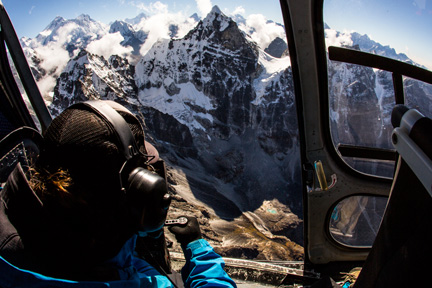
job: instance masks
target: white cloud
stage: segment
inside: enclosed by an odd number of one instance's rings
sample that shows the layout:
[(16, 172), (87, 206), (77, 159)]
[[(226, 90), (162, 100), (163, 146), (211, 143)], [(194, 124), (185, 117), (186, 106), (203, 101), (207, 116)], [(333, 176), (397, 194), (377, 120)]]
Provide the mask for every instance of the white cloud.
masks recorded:
[(197, 4), (198, 11), (199, 11), (201, 15), (205, 17), (211, 10), (213, 5), (212, 6), (211, 0), (195, 0)]
[(53, 71), (61, 72), (70, 58), (69, 53), (63, 48), (59, 45), (55, 45), (56, 43), (52, 44), (50, 43), (46, 46), (42, 46), (35, 49), (36, 52), (44, 62), (41, 62), (41, 67), (48, 72), (55, 72)]
[(179, 28), (177, 33), (176, 38), (181, 38), (183, 37), (195, 27), (197, 23), (194, 19), (190, 18), (187, 18), (186, 21), (180, 22), (178, 28)]
[(168, 13), (168, 7), (166, 4), (162, 3), (159, 1), (158, 1), (154, 3), (152, 2), (148, 4), (143, 3), (139, 3), (131, 2), (131, 4), (141, 10), (142, 10), (148, 14), (157, 14), (161, 13), (165, 14)]
[(58, 29), (57, 34), (53, 36), (52, 41), (48, 42), (48, 44), (44, 46), (40, 46), (37, 42), (32, 42), (37, 46), (33, 48), (35, 51), (43, 61), (40, 65), (44, 69), (51, 74), (55, 73), (59, 73), (63, 70), (70, 58), (69, 53), (64, 49), (64, 44), (71, 41), (72, 31), (78, 28), (78, 25), (74, 23), (70, 23)]
[(63, 47), (66, 42), (71, 40), (72, 31), (78, 27), (75, 23), (70, 23), (62, 27), (61, 27), (48, 43), (44, 47), (34, 39), (29, 43), (37, 57), (43, 61), (38, 65), (47, 72), (46, 76), (38, 81), (38, 86), (43, 96), (46, 97), (52, 92), (56, 84), (56, 79), (63, 70), (70, 59), (70, 56), (67, 50)]
[(106, 60), (112, 55), (118, 55), (122, 57), (127, 57), (132, 54), (133, 48), (129, 46), (125, 47), (120, 44), (125, 38), (119, 32), (107, 34), (100, 39), (92, 42), (87, 46), (87, 51), (93, 54), (102, 55)]
[(285, 30), (280, 26), (273, 22), (268, 22), (264, 15), (260, 14), (250, 14), (246, 20), (246, 24), (240, 24), (238, 27), (250, 35), (253, 41), (257, 42), (258, 45), (263, 49), (267, 48), (270, 43), (277, 37), (278, 37), (286, 41)]
[(38, 57), (43, 60), (40, 65), (48, 74), (42, 79), (38, 81), (38, 86), (43, 96), (47, 97), (51, 91), (52, 92), (56, 84), (56, 79), (63, 70), (67, 63), (70, 58), (69, 53), (56, 42), (50, 42), (48, 45), (35, 48), (35, 52)]
[(46, 100), (52, 101), (52, 95), (54, 88), (56, 84), (56, 78), (51, 76), (47, 76), (38, 81), (37, 84), (42, 96)]
[(351, 33), (344, 31), (340, 33), (337, 31), (333, 29), (325, 29), (325, 33), (326, 43), (327, 47), (331, 46), (335, 46), (340, 47), (344, 45), (349, 45), (349, 46), (353, 45), (353, 43), (351, 37)]
[(245, 9), (241, 6), (237, 6), (239, 7), (236, 7), (232, 14), (235, 15), (244, 15), (245, 13)]
[[(161, 39), (168, 39), (172, 37), (180, 38), (187, 34), (196, 24), (194, 20), (184, 15), (183, 12), (179, 12), (175, 13), (169, 12), (168, 5), (167, 5), (159, 1), (146, 4), (141, 2), (130, 2), (130, 4), (145, 12), (149, 17), (143, 20), (138, 24), (134, 26), (136, 32), (141, 30), (148, 34), (147, 39), (140, 49), (140, 54), (145, 55), (155, 42)], [(171, 35), (170, 26), (175, 24), (178, 28), (177, 35)], [(211, 6), (210, 1), (201, 1), (196, 2), (209, 2)]]
[(33, 5), (29, 11), (28, 14), (31, 15), (33, 11), (33, 10), (37, 7)]
[(138, 30), (142, 30), (148, 34), (146, 41), (141, 47), (140, 52), (141, 55), (145, 55), (150, 49), (157, 40), (162, 39), (167, 39), (171, 38), (170, 26), (175, 24), (178, 28), (177, 34), (172, 36), (180, 38), (186, 35), (196, 24), (194, 20), (186, 16), (182, 12), (174, 13), (169, 13), (166, 9), (164, 13), (159, 13), (142, 20), (135, 28)]
[(75, 30), (79, 30), (79, 25), (73, 22), (69, 22), (57, 30), (57, 34), (53, 36), (53, 41), (50, 42), (50, 44), (55, 45), (62, 46), (63, 44), (71, 42), (73, 34)]

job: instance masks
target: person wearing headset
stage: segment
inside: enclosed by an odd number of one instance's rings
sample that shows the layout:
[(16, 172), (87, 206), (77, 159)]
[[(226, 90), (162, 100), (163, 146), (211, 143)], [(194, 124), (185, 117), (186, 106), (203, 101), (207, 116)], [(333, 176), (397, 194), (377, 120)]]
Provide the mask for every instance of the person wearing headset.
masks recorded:
[[(166, 275), (162, 275), (147, 262), (136, 255), (135, 248), (138, 233), (142, 235), (163, 229), (171, 198), (167, 191), (164, 179), (156, 174), (151, 164), (158, 159), (157, 150), (145, 140), (144, 132), (137, 118), (121, 105), (111, 101), (89, 101), (72, 105), (54, 119), (43, 135), (43, 145), (39, 157), (28, 170), (19, 163), (9, 177), (4, 188), (0, 193), (0, 287), (177, 287)], [(187, 216), (187, 224), (170, 226), (170, 231), (174, 234), (184, 250), (186, 263), (181, 272), (185, 287), (236, 287), (235, 282), (225, 273), (223, 260), (201, 236), (199, 225), (195, 218)]]

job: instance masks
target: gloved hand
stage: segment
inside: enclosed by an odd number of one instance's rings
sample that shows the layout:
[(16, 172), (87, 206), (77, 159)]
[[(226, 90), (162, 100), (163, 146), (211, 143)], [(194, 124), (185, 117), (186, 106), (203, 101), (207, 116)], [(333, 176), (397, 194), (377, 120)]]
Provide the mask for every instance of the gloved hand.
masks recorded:
[(185, 224), (178, 224), (171, 226), (168, 228), (170, 232), (174, 234), (178, 242), (183, 246), (185, 246), (191, 242), (202, 238), (202, 237), (198, 221), (195, 217), (183, 216), (181, 217), (186, 217), (189, 221)]

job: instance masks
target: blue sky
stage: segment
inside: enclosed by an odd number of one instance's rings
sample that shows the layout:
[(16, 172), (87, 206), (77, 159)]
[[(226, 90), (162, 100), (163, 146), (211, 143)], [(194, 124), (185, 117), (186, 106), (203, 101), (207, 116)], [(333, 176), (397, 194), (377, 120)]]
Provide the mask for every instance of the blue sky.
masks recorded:
[(332, 28), (339, 31), (345, 30), (349, 31), (353, 30), (362, 34), (367, 34), (372, 39), (384, 45), (389, 45), (394, 48), (399, 53), (404, 53), (413, 60), (426, 66), (432, 71), (432, 0), (325, 0), (324, 13), (324, 21)]
[(25, 36), (33, 38), (40, 32), (57, 16), (61, 16), (67, 19), (72, 19), (81, 14), (88, 14), (95, 20), (108, 24), (115, 20), (121, 20), (127, 18), (132, 18), (142, 12), (149, 14), (158, 9), (158, 2), (166, 5), (169, 12), (176, 12), (180, 10), (184, 11), (184, 14), (189, 16), (194, 13), (202, 14), (214, 5), (218, 5), (221, 10), (225, 13), (231, 13), (237, 10), (247, 15), (252, 14), (263, 14), (269, 19), (282, 23), (279, 0), (270, 0), (263, 2), (252, 0), (220, 0), (216, 1), (212, 0), (173, 0), (169, 1), (163, 0), (157, 1), (125, 0), (95, 0), (83, 1), (61, 0), (1, 0), (4, 5), (13, 23), (19, 37)]
[[(213, 5), (217, 5), (228, 16), (236, 11), (246, 17), (251, 14), (262, 14), (268, 19), (283, 23), (280, 8), (279, 0), (216, 0), (167, 0), (153, 1), (131, 0), (99, 0), (83, 1), (61, 0), (1, 0), (4, 5), (14, 25), (19, 37), (25, 36), (33, 38), (40, 32), (57, 16), (61, 16), (67, 19), (72, 19), (83, 13), (90, 15), (93, 19), (108, 24), (113, 21), (128, 18), (132, 18), (142, 12), (150, 15), (159, 9), (166, 9), (170, 12), (183, 11), (184, 15), (191, 15), (196, 12), (202, 17)], [(325, 0), (324, 19), (331, 27), (339, 31), (356, 31), (362, 34), (367, 34), (374, 40), (384, 45), (390, 45), (399, 53), (405, 53), (413, 60), (426, 66), (432, 70), (432, 53), (429, 52), (432, 46), (432, 0)]]

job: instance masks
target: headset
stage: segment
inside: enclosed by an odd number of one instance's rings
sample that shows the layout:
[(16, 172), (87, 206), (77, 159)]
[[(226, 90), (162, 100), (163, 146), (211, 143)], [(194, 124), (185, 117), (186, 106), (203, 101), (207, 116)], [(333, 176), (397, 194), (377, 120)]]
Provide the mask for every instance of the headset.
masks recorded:
[(140, 222), (138, 229), (147, 232), (153, 232), (161, 229), (164, 224), (168, 208), (171, 202), (171, 198), (167, 188), (166, 180), (158, 174), (148, 169), (154, 157), (142, 153), (139, 149), (132, 132), (127, 122), (117, 111), (122, 111), (132, 115), (139, 125), (141, 126), (137, 118), (129, 111), (118, 103), (108, 100), (90, 100), (72, 105), (73, 108), (81, 108), (89, 110), (93, 112), (101, 118), (106, 124), (112, 128), (118, 141), (118, 147), (126, 159), (119, 171), (119, 179), (120, 189), (125, 195), (133, 216)]

